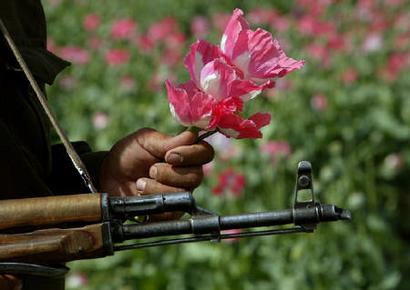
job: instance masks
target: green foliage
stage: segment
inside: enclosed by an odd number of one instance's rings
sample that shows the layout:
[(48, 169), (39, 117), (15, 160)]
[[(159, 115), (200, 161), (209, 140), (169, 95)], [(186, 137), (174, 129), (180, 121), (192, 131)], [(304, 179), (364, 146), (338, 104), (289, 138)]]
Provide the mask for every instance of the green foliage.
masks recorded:
[[(87, 49), (91, 60), (86, 64), (76, 64), (64, 72), (48, 91), (49, 98), (71, 139), (86, 139), (98, 150), (108, 150), (115, 140), (141, 127), (152, 127), (173, 135), (182, 130), (170, 115), (163, 85), (154, 90), (149, 86), (155, 73), (162, 80), (173, 74), (180, 83), (188, 78), (183, 67), (183, 55), (194, 40), (190, 32), (191, 21), (198, 15), (211, 19), (220, 12), (230, 14), (233, 8), (241, 7), (246, 13), (256, 8), (274, 9), (292, 23), (287, 30), (277, 32), (280, 41), (287, 41), (287, 55), (307, 60), (304, 68), (287, 76), (290, 86), (280, 79), (274, 93), (253, 101), (251, 111), (270, 111), (273, 117), (272, 124), (264, 129), (264, 140), (231, 141), (236, 154), (229, 158), (222, 158), (218, 147), (213, 169), (195, 194), (200, 204), (222, 214), (269, 210), (289, 207), (291, 203), (295, 169), (298, 161), (305, 159), (313, 163), (318, 199), (352, 209), (353, 222), (321, 225), (314, 234), (257, 238), (228, 243), (202, 243), (124, 252), (103, 259), (75, 262), (70, 265), (74, 274), (83, 273), (88, 279), (79, 289), (200, 289), (336, 289), (408, 289), (410, 282), (408, 276), (410, 265), (409, 240), (409, 205), (410, 147), (410, 90), (409, 65), (392, 79), (383, 77), (392, 53), (401, 52), (394, 41), (401, 32), (399, 26), (381, 30), (383, 46), (375, 51), (363, 52), (361, 45), (369, 34), (368, 23), (350, 22), (359, 10), (355, 1), (345, 1), (329, 6), (321, 17), (337, 26), (337, 33), (343, 33), (351, 49), (334, 53), (327, 47), (330, 56), (327, 65), (324, 60), (312, 57), (308, 48), (311, 43), (320, 43), (325, 40), (300, 33), (297, 28), (301, 8), (289, 1), (191, 1), (183, 0), (165, 1), (50, 1), (45, 1), (50, 36), (58, 47), (76, 45)], [(168, 16), (175, 18), (180, 30), (188, 37), (177, 65), (173, 67), (165, 65), (160, 61), (163, 47), (155, 47), (148, 53), (141, 52), (132, 40), (115, 40), (110, 38), (111, 25), (115, 19), (132, 18), (138, 23), (138, 33), (143, 34), (151, 25)], [(218, 172), (230, 167), (246, 176), (246, 186), (241, 196), (235, 197), (228, 192), (220, 196), (212, 196), (212, 189), (217, 183)], [(270, 140), (285, 140), (293, 151), (287, 156), (276, 156), (275, 161), (260, 148)], [(124, 65), (110, 66), (105, 62), (104, 53), (113, 48), (128, 49), (132, 58)], [(377, 7), (390, 22), (409, 11), (409, 4), (404, 4), (399, 8), (384, 6)], [(91, 12), (101, 16), (101, 24), (93, 34), (83, 30), (82, 21)], [(352, 82), (344, 81), (342, 76), (348, 68), (354, 70), (358, 75)], [(222, 35), (212, 26), (207, 40), (217, 43)], [(102, 41), (98, 48), (88, 48), (91, 36), (96, 36)], [(136, 82), (129, 88), (121, 84), (125, 75)], [(314, 104), (318, 95), (324, 96), (326, 102), (323, 108)], [(104, 125), (96, 125), (96, 114), (103, 116)], [(275, 27), (261, 23), (274, 33)]]

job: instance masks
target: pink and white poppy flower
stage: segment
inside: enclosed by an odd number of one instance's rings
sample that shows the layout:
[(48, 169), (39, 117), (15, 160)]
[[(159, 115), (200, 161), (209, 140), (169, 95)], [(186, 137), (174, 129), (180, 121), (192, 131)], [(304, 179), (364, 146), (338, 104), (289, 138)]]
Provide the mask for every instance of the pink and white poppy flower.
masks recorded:
[(229, 66), (217, 58), (204, 66), (200, 72), (197, 82), (192, 80), (175, 87), (167, 80), (166, 85), (171, 111), (175, 118), (182, 124), (186, 126), (193, 126), (208, 130), (216, 128), (220, 116), (225, 112), (233, 113), (242, 110), (243, 103), (240, 99), (231, 97), (231, 89), (232, 85), (236, 79), (236, 72)]
[(237, 139), (250, 138), (261, 138), (262, 134), (260, 128), (269, 124), (271, 117), (269, 113), (256, 113), (248, 119), (244, 119), (237, 114), (242, 111), (243, 102), (239, 98), (231, 97), (218, 102), (214, 97), (199, 90), (191, 80), (176, 87), (167, 80), (166, 83), (171, 112), (178, 122), (185, 126), (192, 126), (208, 130), (213, 130), (217, 128), (221, 133), (228, 137), (232, 137)]
[(278, 77), (282, 77), (292, 71), (301, 68), (305, 62), (287, 57), (276, 39), (273, 39), (271, 33), (259, 28), (253, 31), (249, 28), (249, 25), (243, 16), (243, 11), (239, 9), (235, 9), (227, 25), (220, 44), (222, 51), (243, 74), (243, 79), (249, 79), (259, 84), (263, 84), (266, 86), (272, 86), (272, 79)]
[(271, 115), (268, 113), (260, 113), (260, 112), (253, 115), (248, 119), (242, 119), (239, 115), (235, 114), (228, 114), (222, 115), (218, 124), (219, 131), (228, 137), (232, 137), (237, 139), (252, 138), (261, 138), (262, 136), (260, 129), (265, 126), (269, 124), (271, 120)]
[[(191, 48), (185, 59), (185, 65), (190, 75), (192, 80), (196, 83), (197, 87), (207, 92), (210, 90), (214, 90), (220, 82), (228, 81), (229, 91), (219, 92), (224, 94), (223, 98), (232, 96), (239, 97), (244, 101), (247, 101), (260, 93), (265, 87), (258, 85), (252, 81), (242, 79), (241, 76), (242, 73), (236, 68), (217, 46), (203, 40), (199, 40), (191, 46)], [(218, 93), (215, 97), (220, 100), (222, 96)]]
[(194, 126), (208, 131), (216, 129), (227, 136), (239, 139), (244, 138), (262, 138), (261, 128), (269, 123), (272, 117), (267, 113), (257, 113), (246, 119), (241, 116), (244, 103), (256, 96), (263, 90), (274, 86), (274, 78), (281, 77), (292, 71), (303, 67), (303, 62), (287, 57), (276, 39), (273, 39), (271, 34), (264, 30), (260, 29), (253, 31), (249, 29), (249, 25), (243, 17), (243, 12), (239, 9), (235, 9), (227, 25), (219, 47), (203, 40), (200, 40), (193, 44), (184, 61), (186, 67), (192, 80), (174, 87), (168, 80), (166, 84), (171, 111), (178, 121), (185, 126)]
[[(222, 59), (218, 58), (205, 64), (199, 72), (199, 77), (196, 73), (193, 77), (198, 81), (193, 80), (175, 87), (168, 81), (166, 83), (171, 110), (173, 114), (180, 123), (187, 126), (195, 126), (207, 130), (211, 130), (218, 128), (224, 134), (230, 137), (239, 138), (260, 138), (262, 135), (259, 129), (268, 123), (261, 121), (257, 113), (255, 119), (243, 120), (238, 114), (242, 111), (243, 105), (242, 95), (249, 93), (249, 89), (254, 90), (254, 86), (246, 86), (247, 81), (239, 80), (236, 71)], [(192, 72), (197, 71), (193, 66)]]
[(212, 111), (215, 100), (211, 95), (205, 93), (198, 89), (192, 80), (191, 80), (176, 87), (171, 84), (168, 80), (165, 80), (171, 112), (178, 122), (187, 127), (192, 126), (204, 129), (208, 128), (211, 118)]

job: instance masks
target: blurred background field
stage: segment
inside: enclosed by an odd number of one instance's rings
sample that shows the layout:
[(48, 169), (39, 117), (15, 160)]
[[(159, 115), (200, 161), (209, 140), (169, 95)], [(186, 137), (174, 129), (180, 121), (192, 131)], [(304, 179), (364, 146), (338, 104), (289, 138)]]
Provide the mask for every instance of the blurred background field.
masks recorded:
[(183, 67), (183, 58), (191, 43), (201, 37), (218, 44), (226, 22), (234, 7), (242, 8), (252, 27), (262, 27), (272, 32), (290, 57), (307, 60), (304, 68), (278, 80), (276, 88), (253, 100), (252, 111), (267, 111), (272, 113), (273, 123), (263, 130), (264, 138), (260, 140), (231, 140), (220, 135), (210, 138), (217, 153), (214, 162), (205, 166), (206, 180), (194, 193), (200, 204), (222, 214), (289, 208), (292, 202), (295, 169), (298, 161), (305, 159), (313, 163), (317, 197), (323, 202), (333, 203), (353, 210), (353, 222), (324, 224), (313, 234), (256, 238), (219, 243), (201, 243), (124, 252), (108, 258), (70, 263), (72, 271), (67, 280), (67, 289), (290, 289), (410, 289), (410, 225), (410, 55), (410, 2), (405, 0), (317, 1), (302, 0), (260, 1), (195, 1), (181, 0), (123, 1), (44, 0), (49, 32), (49, 49), (73, 63), (48, 90), (49, 99), (72, 140), (87, 140), (97, 150), (108, 150), (117, 139), (141, 127), (152, 127), (173, 135), (182, 130), (169, 113), (164, 83), (167, 78), (176, 82), (186, 81), (188, 77)]

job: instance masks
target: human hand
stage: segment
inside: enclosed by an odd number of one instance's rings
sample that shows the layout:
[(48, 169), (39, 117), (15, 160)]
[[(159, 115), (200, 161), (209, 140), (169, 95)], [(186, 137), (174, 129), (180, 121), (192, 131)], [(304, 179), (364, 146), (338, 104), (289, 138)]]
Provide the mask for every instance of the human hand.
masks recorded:
[(0, 290), (18, 290), (22, 289), (22, 285), (21, 281), (14, 276), (10, 275), (0, 275)]
[(211, 146), (207, 143), (202, 141), (195, 145), (197, 134), (189, 131), (185, 131), (176, 136), (168, 136), (149, 128), (143, 128), (117, 142), (113, 147), (105, 159), (101, 167), (100, 180), (101, 190), (112, 195), (131, 196), (150, 194), (161, 192), (167, 192), (190, 191), (199, 186), (203, 178), (202, 165), (207, 163), (213, 159), (214, 152)]

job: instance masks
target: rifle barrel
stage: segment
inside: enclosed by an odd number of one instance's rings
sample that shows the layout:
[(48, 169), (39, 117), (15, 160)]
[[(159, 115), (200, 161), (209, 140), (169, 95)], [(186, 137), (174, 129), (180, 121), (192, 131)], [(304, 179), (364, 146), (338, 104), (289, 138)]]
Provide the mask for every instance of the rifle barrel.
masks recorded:
[(114, 241), (119, 242), (126, 240), (185, 234), (201, 234), (214, 233), (223, 230), (269, 226), (276, 226), (288, 224), (302, 225), (308, 225), (326, 221), (334, 221), (342, 219), (350, 219), (350, 213), (346, 210), (344, 210), (333, 205), (322, 205), (318, 204), (310, 208), (300, 208), (266, 212), (254, 213), (237, 215), (223, 216), (210, 215), (196, 216), (187, 220), (157, 222), (144, 224), (129, 224), (116, 227), (113, 232), (113, 237)]

